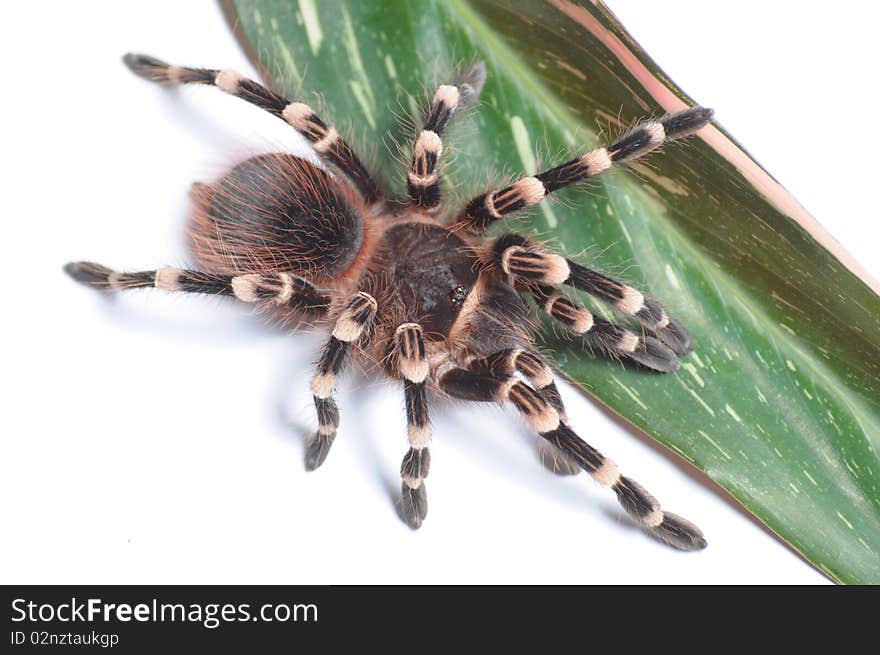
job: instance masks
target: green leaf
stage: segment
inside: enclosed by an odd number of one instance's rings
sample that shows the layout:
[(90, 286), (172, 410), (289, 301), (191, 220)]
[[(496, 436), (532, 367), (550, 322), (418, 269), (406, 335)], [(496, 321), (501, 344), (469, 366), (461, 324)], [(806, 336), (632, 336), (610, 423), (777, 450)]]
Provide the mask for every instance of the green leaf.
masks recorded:
[[(710, 475), (801, 554), (836, 581), (852, 583), (880, 582), (880, 410), (880, 299), (812, 218), (719, 127), (714, 127), (624, 170), (612, 172), (584, 188), (565, 191), (519, 224), (545, 236), (570, 255), (578, 255), (649, 290), (689, 327), (698, 346), (675, 374), (655, 375), (590, 356), (548, 330), (546, 340), (564, 371), (600, 401)], [(230, 13), (263, 72), (285, 93), (300, 97), (319, 90), (336, 124), (353, 126), (353, 141), (395, 192), (403, 190), (403, 168), (396, 143), (409, 144), (412, 132), (400, 126), (400, 115), (418, 116), (434, 83), (445, 81), (458, 63), (485, 60), (489, 75), (480, 106), (457, 121), (452, 133), (456, 157), (446, 178), (460, 202), (490, 184), (491, 172), (534, 172), (537, 161), (559, 161), (561, 153), (593, 147), (635, 120), (693, 104), (654, 64), (601, 4), (555, 0), (548, 3), (450, 0), (410, 2), (230, 0)]]

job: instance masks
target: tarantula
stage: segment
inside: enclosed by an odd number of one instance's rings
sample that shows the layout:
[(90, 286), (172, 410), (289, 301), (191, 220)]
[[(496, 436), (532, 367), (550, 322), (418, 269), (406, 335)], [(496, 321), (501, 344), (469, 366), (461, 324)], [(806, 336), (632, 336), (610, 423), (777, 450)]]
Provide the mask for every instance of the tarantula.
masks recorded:
[[(281, 118), (305, 138), (325, 168), (286, 153), (263, 154), (240, 162), (214, 183), (193, 185), (194, 212), (188, 233), (192, 253), (201, 270), (166, 267), (154, 271), (118, 272), (91, 262), (69, 263), (64, 270), (79, 282), (108, 292), (150, 286), (172, 292), (222, 294), (255, 305), (271, 319), (292, 327), (302, 324), (332, 328), (311, 382), (319, 429), (306, 444), (306, 466), (310, 471), (322, 465), (337, 434), (339, 414), (333, 395), (336, 379), (353, 357), (404, 384), (409, 448), (401, 464), (403, 518), (411, 528), (419, 528), (427, 513), (426, 478), (430, 466), (427, 388), (460, 400), (495, 402), (510, 401), (541, 439), (543, 459), (560, 474), (582, 469), (615, 492), (622, 507), (651, 535), (677, 548), (694, 551), (707, 545), (698, 527), (664, 510), (642, 486), (620, 474), (616, 465), (580, 438), (569, 425), (550, 365), (535, 349), (526, 296), (532, 296), (538, 307), (588, 344), (656, 371), (671, 372), (692, 348), (689, 333), (654, 300), (635, 288), (554, 253), (516, 233), (488, 239), (483, 236), (491, 225), (560, 189), (652, 151), (665, 142), (694, 133), (708, 123), (713, 111), (696, 107), (641, 123), (611, 143), (550, 169), (477, 196), (449, 220), (442, 218), (440, 176), (441, 136), (455, 112), (478, 98), (487, 74), (482, 63), (471, 65), (454, 83), (438, 86), (414, 147), (407, 174), (408, 202), (390, 202), (339, 132), (303, 103), (290, 101), (269, 88), (231, 71), (173, 66), (150, 56), (128, 53), (123, 61), (136, 75), (159, 84), (210, 84)], [(602, 319), (560, 291), (562, 285), (590, 294), (641, 324), (639, 332)]]

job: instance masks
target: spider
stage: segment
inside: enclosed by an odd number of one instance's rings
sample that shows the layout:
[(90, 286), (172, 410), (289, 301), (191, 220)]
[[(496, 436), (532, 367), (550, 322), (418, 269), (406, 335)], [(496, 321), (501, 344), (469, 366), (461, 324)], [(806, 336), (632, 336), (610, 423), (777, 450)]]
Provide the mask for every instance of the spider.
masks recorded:
[[(440, 168), (442, 136), (455, 112), (478, 99), (487, 73), (482, 61), (471, 65), (452, 83), (438, 86), (415, 143), (407, 174), (407, 200), (390, 201), (341, 135), (306, 104), (291, 100), (232, 71), (174, 66), (143, 54), (126, 54), (123, 62), (138, 76), (163, 85), (196, 84), (214, 86), (281, 118), (306, 139), (324, 168), (287, 153), (262, 154), (238, 163), (212, 184), (193, 184), (193, 214), (187, 235), (199, 270), (168, 267), (148, 271), (119, 272), (92, 262), (68, 263), (64, 270), (78, 282), (109, 292), (149, 286), (171, 292), (220, 294), (253, 304), (269, 319), (293, 328), (303, 325), (331, 329), (310, 385), (319, 427), (306, 444), (305, 465), (309, 471), (322, 465), (337, 434), (339, 414), (333, 395), (336, 379), (355, 358), (374, 371), (403, 382), (409, 447), (401, 463), (401, 516), (412, 529), (420, 527), (428, 512), (425, 480), (430, 468), (428, 389), (459, 400), (511, 403), (540, 438), (542, 461), (558, 473), (571, 474), (582, 469), (615, 493), (623, 509), (652, 536), (678, 549), (697, 550), (707, 546), (700, 529), (683, 518), (662, 510), (656, 499), (576, 434), (567, 419), (550, 363), (536, 351), (527, 297), (533, 298), (537, 307), (592, 347), (658, 372), (671, 372), (693, 345), (687, 330), (653, 299), (629, 285), (555, 253), (527, 237), (513, 233), (493, 238), (484, 236), (489, 227), (560, 189), (647, 154), (667, 141), (692, 134), (707, 124), (713, 111), (695, 107), (641, 123), (609, 144), (552, 168), (475, 197), (449, 219), (443, 218)], [(563, 286), (590, 294), (641, 325), (639, 331), (601, 319), (561, 291)]]

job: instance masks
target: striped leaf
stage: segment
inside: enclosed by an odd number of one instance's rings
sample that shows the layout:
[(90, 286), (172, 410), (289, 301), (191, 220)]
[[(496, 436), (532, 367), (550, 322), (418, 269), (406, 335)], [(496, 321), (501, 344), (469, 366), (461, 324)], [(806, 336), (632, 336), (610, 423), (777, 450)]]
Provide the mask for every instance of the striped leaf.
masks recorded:
[[(676, 374), (654, 375), (591, 357), (548, 330), (546, 340), (564, 371), (604, 404), (707, 473), (806, 558), (836, 581), (852, 583), (880, 582), (880, 349), (880, 299), (860, 271), (801, 207), (717, 124), (686, 143), (672, 145), (642, 164), (611, 173), (581, 189), (565, 191), (525, 218), (521, 225), (551, 240), (565, 253), (622, 276), (661, 299), (691, 330), (698, 345)], [(486, 187), (494, 173), (534, 171), (541, 161), (560, 161), (560, 154), (592, 147), (636, 120), (693, 104), (647, 56), (600, 3), (461, 0), (394, 2), (327, 0), (229, 0), (230, 14), (265, 77), (290, 96), (319, 91), (336, 123), (350, 126), (353, 139), (394, 191), (403, 192), (403, 168), (396, 143), (407, 143), (413, 131), (401, 125), (401, 116), (419, 116), (431, 87), (461, 62), (482, 58), (490, 72), (480, 107), (458, 122), (451, 134), (456, 156), (448, 174), (460, 201)]]

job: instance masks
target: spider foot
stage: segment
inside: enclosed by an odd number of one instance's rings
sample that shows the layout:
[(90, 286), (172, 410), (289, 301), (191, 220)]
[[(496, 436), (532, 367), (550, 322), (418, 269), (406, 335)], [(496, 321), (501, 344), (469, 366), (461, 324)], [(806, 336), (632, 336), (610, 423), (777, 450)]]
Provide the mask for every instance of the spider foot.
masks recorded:
[(419, 528), (426, 517), (428, 508), (427, 503), (427, 497), (425, 484), (423, 481), (418, 487), (412, 488), (406, 482), (402, 482), (401, 517), (408, 526), (414, 530)]
[(167, 83), (170, 81), (168, 77), (169, 64), (157, 58), (147, 55), (135, 53), (128, 53), (123, 56), (123, 63), (136, 75), (149, 81), (160, 83)]
[(654, 337), (647, 336), (640, 339), (637, 346), (630, 352), (621, 354), (645, 367), (658, 372), (665, 373), (677, 370), (680, 364), (675, 351)]
[(646, 528), (647, 533), (657, 539), (675, 548), (685, 551), (694, 551), (706, 548), (707, 542), (699, 528), (685, 519), (675, 514), (668, 512), (664, 512), (662, 521), (659, 525)]
[(323, 464), (335, 439), (335, 433), (331, 435), (326, 435), (318, 433), (306, 444), (305, 463), (306, 471), (313, 471)]
[(693, 349), (693, 341), (687, 329), (676, 319), (669, 318), (669, 323), (664, 327), (656, 331), (657, 338), (665, 345), (675, 353), (680, 356), (690, 353)]
[(70, 262), (65, 265), (63, 270), (73, 279), (78, 282), (87, 286), (100, 287), (109, 290), (109, 280), (114, 271), (102, 265), (91, 262)]

